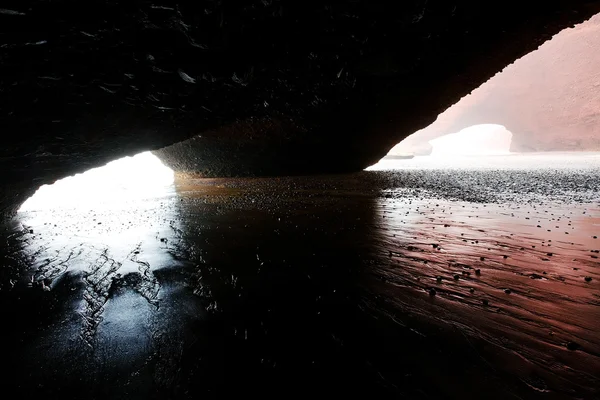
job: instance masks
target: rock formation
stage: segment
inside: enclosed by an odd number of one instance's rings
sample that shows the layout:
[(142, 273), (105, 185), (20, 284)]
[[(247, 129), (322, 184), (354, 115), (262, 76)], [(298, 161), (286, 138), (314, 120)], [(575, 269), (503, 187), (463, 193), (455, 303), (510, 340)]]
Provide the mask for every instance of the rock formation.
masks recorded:
[(8, 0), (0, 8), (0, 124), (5, 139), (0, 151), (1, 214), (10, 214), (41, 185), (142, 150), (154, 150), (194, 137), (191, 141), (163, 154), (163, 159), (208, 175), (291, 174), (357, 170), (374, 162), (407, 135), (431, 123), (443, 111), (514, 60), (536, 49), (553, 35), (600, 12), (600, 1), (578, 0), (515, 2), (351, 0), (342, 2), (255, 0), (234, 3), (210, 0), (172, 2), (167, 0), (143, 1)]
[(459, 131), (472, 125), (493, 123), (503, 125), (514, 134), (511, 150), (516, 152), (539, 151), (600, 151), (600, 60), (600, 16), (596, 16), (588, 21), (558, 34), (535, 51), (515, 62), (439, 116), (433, 124), (417, 132), (391, 151), (395, 152), (424, 154), (430, 151), (428, 141), (443, 135)]

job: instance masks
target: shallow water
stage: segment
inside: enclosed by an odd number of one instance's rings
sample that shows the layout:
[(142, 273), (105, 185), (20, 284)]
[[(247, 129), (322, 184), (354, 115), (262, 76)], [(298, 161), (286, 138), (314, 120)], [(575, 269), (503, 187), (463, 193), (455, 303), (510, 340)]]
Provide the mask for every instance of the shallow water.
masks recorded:
[(560, 164), (520, 159), (508, 169), (497, 160), (478, 160), (488, 165), (457, 166), (415, 168), (415, 159), (395, 161), (394, 170), (376, 170), (350, 175), (261, 179), (177, 180), (174, 186), (137, 202), (93, 210), (60, 209), (23, 212), (3, 230), (5, 245), (0, 274), (1, 349), (8, 371), (4, 387), (18, 389), (23, 397), (38, 395), (72, 398), (187, 398), (241, 395), (271, 397), (366, 395), (376, 398), (597, 398), (600, 385), (600, 267), (599, 263), (600, 235), (600, 157), (589, 153), (582, 158), (562, 154)]

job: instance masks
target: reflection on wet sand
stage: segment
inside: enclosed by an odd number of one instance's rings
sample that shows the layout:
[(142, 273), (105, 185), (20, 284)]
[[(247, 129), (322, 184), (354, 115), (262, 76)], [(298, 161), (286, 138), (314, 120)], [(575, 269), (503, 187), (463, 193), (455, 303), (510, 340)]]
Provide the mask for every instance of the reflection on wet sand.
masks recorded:
[(383, 277), (385, 284), (373, 288), (373, 294), (386, 292), (389, 309), (419, 316), (464, 335), (494, 369), (509, 372), (536, 391), (577, 397), (582, 393), (596, 393), (599, 381), (593, 371), (600, 370), (600, 336), (596, 330), (600, 321), (600, 293), (595, 285), (589, 284), (600, 280), (600, 270), (595, 252), (593, 235), (600, 227), (600, 210), (583, 206), (566, 208), (562, 205), (545, 204), (543, 210), (530, 206), (483, 204), (408, 199), (386, 200), (379, 203), (381, 241), (377, 244), (382, 254), (388, 251), (389, 261), (372, 273), (376, 277)]
[(255, 395), (278, 398), (311, 395), (429, 398), (592, 398), (599, 395), (600, 336), (594, 331), (600, 322), (600, 271), (597, 257), (600, 212), (597, 199), (568, 205), (548, 200), (543, 206), (525, 202), (470, 202), (406, 193), (395, 174), (368, 172), (355, 175), (305, 178), (211, 180), (177, 180), (174, 191), (119, 209), (85, 212), (22, 213), (15, 225), (6, 227), (0, 295), (0, 310), (5, 326), (0, 349), (12, 367), (6, 378), (24, 397), (38, 395), (72, 398), (186, 398)]

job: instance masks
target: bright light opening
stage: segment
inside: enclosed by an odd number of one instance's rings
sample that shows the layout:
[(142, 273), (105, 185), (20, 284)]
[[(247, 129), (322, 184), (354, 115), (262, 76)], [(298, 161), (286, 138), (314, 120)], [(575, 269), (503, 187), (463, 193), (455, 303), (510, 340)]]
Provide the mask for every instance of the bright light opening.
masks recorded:
[(126, 157), (109, 163), (103, 167), (92, 169), (84, 173), (62, 179), (51, 185), (44, 185), (37, 190), (35, 194), (22, 205), (19, 211), (40, 211), (56, 209), (90, 209), (97, 210), (117, 208), (138, 203), (146, 199), (159, 197), (167, 193), (174, 180), (174, 174), (172, 170), (162, 164), (158, 158), (149, 152), (145, 152), (131, 157)]
[(502, 125), (492, 124), (481, 124), (468, 127), (458, 132), (448, 134), (431, 139), (423, 138), (418, 132), (408, 137), (390, 150), (386, 156), (376, 164), (367, 168), (367, 170), (378, 170), (426, 168), (458, 168), (480, 166), (480, 167), (505, 166), (514, 161), (514, 157), (505, 157), (514, 155), (510, 150), (513, 134)]
[(510, 154), (510, 147), (512, 139), (512, 133), (502, 125), (486, 124), (481, 125), (477, 125), (466, 128), (456, 133), (453, 133), (428, 141), (432, 148), (431, 156), (481, 156), (504, 155)]

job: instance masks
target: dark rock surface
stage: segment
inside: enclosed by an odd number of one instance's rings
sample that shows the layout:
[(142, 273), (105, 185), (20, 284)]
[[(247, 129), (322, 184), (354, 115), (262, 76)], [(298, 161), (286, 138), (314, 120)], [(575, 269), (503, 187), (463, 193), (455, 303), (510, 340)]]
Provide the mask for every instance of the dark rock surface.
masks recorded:
[(8, 0), (0, 8), (0, 125), (5, 135), (0, 152), (0, 214), (9, 214), (40, 185), (141, 150), (156, 149), (199, 135), (199, 148), (207, 144), (194, 168), (209, 175), (278, 174), (356, 170), (380, 158), (400, 139), (433, 121), (438, 114), (515, 59), (537, 48), (554, 34), (599, 12), (600, 1), (548, 1), (485, 3), (470, 1), (361, 1), (321, 2), (242, 1), (233, 3), (214, 1), (60, 1)]

